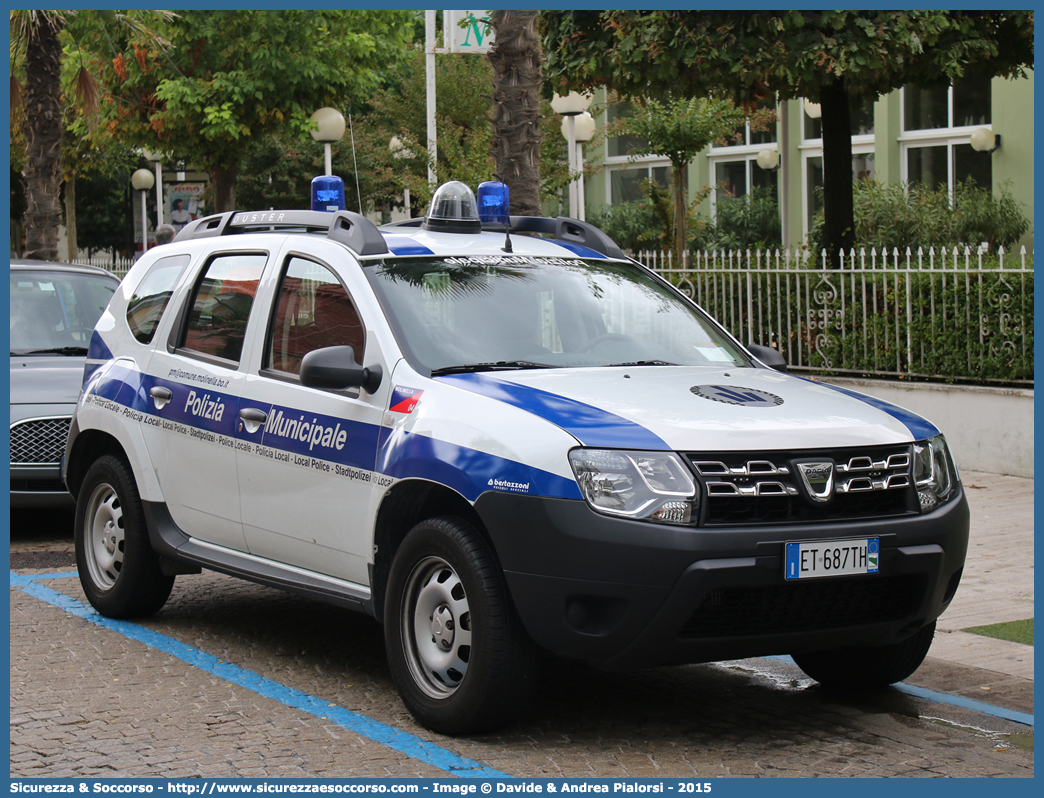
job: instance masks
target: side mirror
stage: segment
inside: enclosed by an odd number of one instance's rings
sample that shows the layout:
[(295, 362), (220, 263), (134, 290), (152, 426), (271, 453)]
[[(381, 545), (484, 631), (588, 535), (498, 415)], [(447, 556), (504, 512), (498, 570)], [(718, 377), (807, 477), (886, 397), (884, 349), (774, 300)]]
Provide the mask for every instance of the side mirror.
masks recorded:
[(752, 344), (747, 347), (749, 351), (763, 363), (773, 369), (787, 374), (788, 369), (787, 362), (780, 352), (773, 348), (759, 345)]
[(353, 348), (346, 345), (317, 349), (306, 354), (302, 360), (300, 374), (301, 383), (308, 387), (339, 390), (352, 387), (360, 387), (370, 394), (375, 393), (381, 384), (383, 375), (381, 366), (361, 367), (356, 363)]

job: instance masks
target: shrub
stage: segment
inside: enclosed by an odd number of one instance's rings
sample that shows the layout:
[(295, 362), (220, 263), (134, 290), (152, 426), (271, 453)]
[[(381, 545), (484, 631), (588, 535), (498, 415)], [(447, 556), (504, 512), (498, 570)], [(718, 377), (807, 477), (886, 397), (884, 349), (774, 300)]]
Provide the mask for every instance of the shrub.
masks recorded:
[[(996, 192), (977, 186), (972, 180), (956, 185), (952, 206), (947, 188), (930, 190), (917, 183), (904, 188), (899, 184), (860, 180), (855, 185), (853, 195), (856, 247), (912, 249), (966, 244), (976, 248), (985, 241), (993, 252), (1001, 245), (1010, 250), (1029, 228), (1029, 221), (1005, 184)], [(808, 238), (813, 251), (821, 250), (823, 215), (821, 210), (816, 216)]]

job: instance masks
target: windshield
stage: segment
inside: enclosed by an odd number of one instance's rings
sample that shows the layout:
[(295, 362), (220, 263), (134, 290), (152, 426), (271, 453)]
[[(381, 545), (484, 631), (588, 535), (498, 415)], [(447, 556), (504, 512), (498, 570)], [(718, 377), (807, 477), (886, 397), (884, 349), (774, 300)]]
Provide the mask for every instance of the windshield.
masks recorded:
[(13, 354), (53, 353), (58, 354), (85, 354), (95, 325), (118, 286), (118, 281), (107, 276), (55, 271), (12, 271), (10, 273), (10, 349)]
[(502, 368), (582, 367), (670, 364), (721, 368), (751, 365), (745, 356), (707, 318), (643, 269), (621, 262), (540, 257), (506, 256), (474, 258), (387, 259), (366, 270), (407, 357), (416, 365), (432, 370), (433, 374)]

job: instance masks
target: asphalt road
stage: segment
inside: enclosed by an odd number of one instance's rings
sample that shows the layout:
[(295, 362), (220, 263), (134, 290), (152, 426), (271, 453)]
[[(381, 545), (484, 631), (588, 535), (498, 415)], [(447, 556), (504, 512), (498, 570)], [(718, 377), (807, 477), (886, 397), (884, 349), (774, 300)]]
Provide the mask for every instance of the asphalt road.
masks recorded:
[(442, 778), (489, 773), (523, 777), (1029, 777), (1033, 775), (1033, 728), (968, 703), (967, 697), (1032, 714), (1032, 686), (966, 666), (931, 659), (910, 681), (934, 692), (915, 695), (891, 688), (859, 701), (826, 692), (785, 660), (765, 659), (607, 674), (575, 663), (545, 661), (541, 687), (527, 719), (495, 735), (448, 739), (419, 727), (400, 704), (385, 664), (381, 628), (373, 619), (213, 573), (178, 578), (171, 600), (159, 614), (140, 624), (95, 623), (75, 576), (69, 513), (12, 513), (11, 668), (11, 777), (350, 777), (373, 776)]

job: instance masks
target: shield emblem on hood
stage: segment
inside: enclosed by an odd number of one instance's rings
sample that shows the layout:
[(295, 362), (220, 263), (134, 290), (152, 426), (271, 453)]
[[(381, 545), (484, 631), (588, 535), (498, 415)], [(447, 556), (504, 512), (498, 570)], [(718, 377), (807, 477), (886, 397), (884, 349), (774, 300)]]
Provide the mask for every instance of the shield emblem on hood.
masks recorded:
[(832, 461), (815, 461), (795, 464), (802, 481), (809, 495), (814, 501), (822, 503), (828, 502), (832, 498), (834, 489), (834, 465)]

